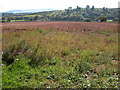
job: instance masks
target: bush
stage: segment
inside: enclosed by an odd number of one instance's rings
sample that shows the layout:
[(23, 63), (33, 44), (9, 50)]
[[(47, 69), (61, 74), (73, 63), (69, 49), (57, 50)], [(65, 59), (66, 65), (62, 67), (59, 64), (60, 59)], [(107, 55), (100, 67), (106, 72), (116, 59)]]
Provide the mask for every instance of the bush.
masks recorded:
[(91, 19), (89, 18), (88, 18), (83, 21), (90, 22), (91, 22)]
[(100, 20), (100, 22), (106, 22), (107, 21), (107, 17), (103, 16), (101, 16), (97, 18), (99, 19), (97, 20)]

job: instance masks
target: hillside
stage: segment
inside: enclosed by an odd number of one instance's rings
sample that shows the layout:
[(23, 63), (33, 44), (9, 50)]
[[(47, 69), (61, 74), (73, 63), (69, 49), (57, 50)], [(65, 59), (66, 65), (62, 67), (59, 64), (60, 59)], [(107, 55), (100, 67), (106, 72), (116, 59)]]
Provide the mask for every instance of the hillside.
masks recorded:
[(54, 9), (29, 9), (27, 10), (12, 10), (4, 12), (2, 13), (32, 13), (39, 12), (48, 11), (52, 11)]
[(15, 20), (33, 21), (37, 21), (35, 20), (40, 21), (88, 21), (86, 22), (95, 21), (118, 21), (118, 9), (116, 8), (104, 8), (106, 7), (100, 8), (96, 8), (93, 6), (90, 8), (89, 4), (88, 6), (87, 4), (86, 8), (82, 8), (78, 6), (76, 8), (72, 9), (72, 7), (67, 8), (69, 9), (62, 10), (48, 11), (33, 13), (3, 13), (3, 15), (2, 20), (4, 21), (8, 21), (9, 23), (12, 19), (12, 21)]

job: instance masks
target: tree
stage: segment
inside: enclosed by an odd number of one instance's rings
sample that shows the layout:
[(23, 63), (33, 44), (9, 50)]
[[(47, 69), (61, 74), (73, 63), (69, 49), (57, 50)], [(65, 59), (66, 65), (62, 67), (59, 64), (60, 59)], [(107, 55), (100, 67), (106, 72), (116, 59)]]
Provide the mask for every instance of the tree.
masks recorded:
[(68, 7), (68, 10), (72, 10), (72, 7)]
[(97, 18), (99, 19), (97, 20), (100, 20), (100, 22), (104, 22), (107, 21), (107, 17), (105, 16), (101, 16)]
[(34, 19), (34, 20), (38, 20), (39, 18), (39, 16), (35, 16)]
[(2, 17), (2, 20), (6, 20), (6, 18), (4, 17)]
[(83, 21), (90, 22), (91, 22), (91, 19), (89, 18), (87, 18)]
[(7, 22), (11, 22), (11, 18), (9, 16), (7, 19)]
[(116, 18), (114, 18), (113, 21), (120, 21), (120, 19)]
[(103, 10), (105, 10), (105, 7), (103, 7)]
[(103, 11), (106, 12), (108, 11), (108, 8), (103, 7)]
[(78, 5), (77, 8), (79, 11), (81, 9)]
[(79, 6), (77, 6), (77, 9), (79, 9)]
[(93, 5), (91, 9), (93, 11), (95, 8)]
[(86, 5), (86, 10), (89, 10), (90, 8), (90, 6), (88, 5)]
[(15, 20), (15, 17), (11, 17), (11, 20)]

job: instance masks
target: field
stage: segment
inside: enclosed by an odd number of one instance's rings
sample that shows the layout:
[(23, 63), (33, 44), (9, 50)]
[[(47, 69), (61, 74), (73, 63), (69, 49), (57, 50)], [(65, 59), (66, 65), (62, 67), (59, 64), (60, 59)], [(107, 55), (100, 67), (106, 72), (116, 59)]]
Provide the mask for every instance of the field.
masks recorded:
[(2, 76), (2, 82), (3, 88), (60, 88), (119, 88), (118, 71), (118, 25), (115, 23), (107, 23), (85, 22), (12, 22), (10, 23), (3, 23), (2, 26), (3, 30), (2, 41), (2, 50), (3, 48), (2, 57), (3, 62), (2, 67), (3, 71)]

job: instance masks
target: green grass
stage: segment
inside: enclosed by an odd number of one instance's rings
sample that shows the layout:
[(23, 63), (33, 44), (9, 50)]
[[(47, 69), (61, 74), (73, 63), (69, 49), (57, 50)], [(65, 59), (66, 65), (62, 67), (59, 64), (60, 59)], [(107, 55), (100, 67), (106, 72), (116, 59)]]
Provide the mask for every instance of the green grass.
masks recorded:
[(107, 22), (113, 22), (113, 20), (107, 20)]
[(27, 20), (11, 20), (11, 22), (22, 22)]
[(4, 31), (3, 34), (3, 79), (2, 77), (3, 88), (21, 88), (19, 87), (26, 88), (118, 88), (118, 63), (118, 45), (117, 32), (115, 32), (111, 30), (97, 31), (99, 32), (93, 31), (95, 32), (79, 32), (75, 31), (71, 32), (51, 30), (45, 30), (37, 28), (30, 31), (24, 31), (10, 32)]
[(37, 16), (42, 17), (42, 15), (26, 15), (23, 17), (33, 17)]

